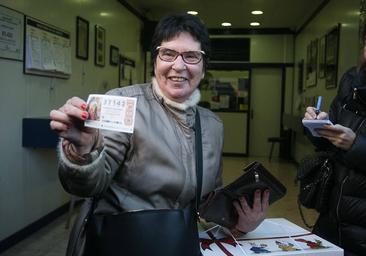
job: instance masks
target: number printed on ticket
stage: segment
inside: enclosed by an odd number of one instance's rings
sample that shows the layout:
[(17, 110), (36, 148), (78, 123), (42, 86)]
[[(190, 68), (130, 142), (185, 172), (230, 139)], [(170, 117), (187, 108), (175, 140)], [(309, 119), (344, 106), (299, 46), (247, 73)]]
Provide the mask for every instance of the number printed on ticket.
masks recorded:
[(135, 120), (136, 106), (136, 98), (118, 96), (114, 96), (97, 94), (90, 94), (87, 101), (88, 106), (87, 110), (89, 115), (87, 120), (85, 120), (85, 126), (101, 129), (111, 130), (116, 131), (129, 133), (133, 133)]

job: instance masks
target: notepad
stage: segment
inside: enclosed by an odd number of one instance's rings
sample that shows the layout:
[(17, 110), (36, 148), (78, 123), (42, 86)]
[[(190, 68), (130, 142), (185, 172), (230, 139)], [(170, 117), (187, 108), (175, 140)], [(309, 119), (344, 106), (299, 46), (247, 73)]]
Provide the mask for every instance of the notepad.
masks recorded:
[(317, 120), (319, 119), (309, 120), (303, 119), (302, 121), (303, 125), (309, 129), (312, 135), (316, 137), (320, 137), (320, 136), (315, 129), (319, 128), (323, 128), (325, 124), (326, 125), (333, 125), (333, 123), (329, 120), (328, 119), (324, 120)]

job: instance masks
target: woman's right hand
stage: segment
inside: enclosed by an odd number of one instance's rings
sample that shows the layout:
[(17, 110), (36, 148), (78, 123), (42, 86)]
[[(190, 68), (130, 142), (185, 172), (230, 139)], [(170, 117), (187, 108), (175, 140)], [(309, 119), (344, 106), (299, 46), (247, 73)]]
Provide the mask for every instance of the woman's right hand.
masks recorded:
[(320, 119), (318, 120), (329, 119), (328, 114), (325, 112), (320, 112), (317, 116), (316, 112), (316, 108), (310, 106), (306, 108), (306, 111), (304, 115), (304, 119), (309, 120)]
[(85, 101), (77, 97), (73, 97), (67, 101), (64, 105), (57, 110), (51, 110), (50, 115), (51, 120), (50, 125), (51, 129), (57, 132), (59, 135), (61, 137), (73, 144), (78, 154), (82, 155), (90, 152), (95, 144), (97, 135), (97, 129), (86, 127), (84, 125), (84, 121), (88, 118), (87, 105)]

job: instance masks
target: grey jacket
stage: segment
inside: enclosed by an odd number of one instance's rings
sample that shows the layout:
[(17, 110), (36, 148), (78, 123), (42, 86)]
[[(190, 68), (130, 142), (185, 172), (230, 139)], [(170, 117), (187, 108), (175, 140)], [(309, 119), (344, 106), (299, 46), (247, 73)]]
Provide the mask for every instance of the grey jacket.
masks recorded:
[(98, 196), (100, 201), (94, 213), (109, 213), (145, 209), (173, 209), (186, 207), (195, 196), (196, 190), (194, 127), (195, 110), (199, 110), (201, 120), (203, 159), (203, 174), (202, 197), (222, 184), (221, 174), (222, 170), (223, 125), (219, 118), (210, 111), (200, 107), (191, 107), (184, 111), (175, 109), (165, 103), (164, 98), (158, 95), (151, 84), (142, 84), (112, 90), (107, 94), (133, 97), (137, 98), (135, 125), (133, 134), (102, 130), (104, 141), (103, 150), (90, 153), (90, 163), (82, 166), (74, 164), (67, 160), (61, 149), (59, 174), (61, 182), (66, 191), (77, 196), (86, 197)]

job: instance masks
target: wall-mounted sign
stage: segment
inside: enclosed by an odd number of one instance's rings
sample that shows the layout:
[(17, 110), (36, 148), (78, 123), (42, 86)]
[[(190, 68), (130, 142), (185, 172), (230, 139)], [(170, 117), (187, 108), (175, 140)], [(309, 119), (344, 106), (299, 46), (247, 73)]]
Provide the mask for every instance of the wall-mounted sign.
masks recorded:
[(70, 33), (30, 17), (26, 16), (25, 21), (25, 54), (24, 71), (26, 74), (30, 74), (64, 78), (68, 78), (71, 73), (71, 50)]
[(24, 24), (24, 14), (0, 5), (0, 57), (2, 58), (18, 60), (23, 61), (23, 46)]

